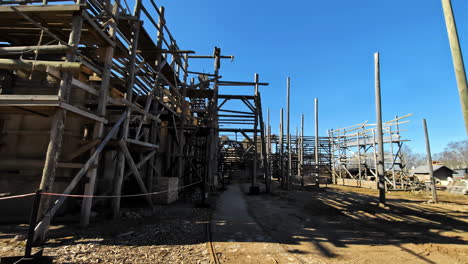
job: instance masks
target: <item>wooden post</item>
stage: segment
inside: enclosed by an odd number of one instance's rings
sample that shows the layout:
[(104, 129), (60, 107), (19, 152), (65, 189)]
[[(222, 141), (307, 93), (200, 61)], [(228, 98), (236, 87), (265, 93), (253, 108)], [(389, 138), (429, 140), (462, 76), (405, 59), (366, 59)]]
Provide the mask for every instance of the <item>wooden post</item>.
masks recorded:
[(450, 46), (457, 82), (459, 95), (461, 103), (463, 116), (464, 116), (466, 131), (468, 135), (468, 88), (465, 69), (462, 52), (459, 41), (457, 29), (452, 7), (450, 0), (442, 0), (443, 11), (444, 13)]
[(301, 181), (301, 185), (304, 186), (304, 114), (302, 114), (301, 117), (301, 126), (300, 145), (300, 161), (299, 165)]
[(403, 164), (400, 165), (402, 171), (400, 172), (402, 173), (400, 177), (400, 189), (405, 189), (403, 177), (403, 171), (405, 170), (406, 173), (406, 168), (407, 164), (403, 163), (402, 154), (402, 147), (403, 143), (400, 140), (400, 136), (399, 123), (398, 116), (395, 116), (396, 122), (396, 130), (397, 128), (396, 134), (397, 134), (399, 150), (400, 160)]
[(212, 104), (213, 108), (211, 109), (212, 113), (213, 121), (211, 129), (211, 133), (212, 135), (210, 144), (211, 144), (210, 153), (209, 170), (210, 170), (209, 177), (212, 182), (209, 184), (215, 184), (214, 179), (215, 179), (214, 175), (217, 175), (218, 163), (218, 153), (219, 137), (218, 110), (219, 80), (219, 71), (221, 64), (221, 48), (215, 47), (213, 52), (214, 62), (214, 73), (215, 79), (213, 83), (213, 93)]
[(333, 129), (332, 129), (328, 131), (329, 138), (331, 146), (331, 154), (332, 178), (333, 184), (335, 184), (337, 183), (336, 179), (335, 162), (335, 147), (334, 134)]
[(393, 189), (397, 189), (396, 186), (395, 166), (395, 161), (393, 145), (393, 135), (392, 126), (389, 127), (390, 141), (390, 148), (392, 163), (392, 181)]
[(358, 130), (357, 134), (357, 138), (358, 154), (358, 177), (360, 181), (362, 180), (361, 167), (361, 154), (360, 137), (360, 133)]
[[(63, 136), (65, 128), (66, 115), (67, 111), (62, 108), (58, 108), (54, 114), (52, 120), (50, 140), (48, 146), (40, 186), (39, 188), (44, 192), (53, 192), (56, 170), (61, 151)], [(83, 18), (79, 15), (74, 15), (72, 21), (72, 29), (69, 38), (69, 45), (75, 45), (75, 48), (67, 54), (66, 62), (72, 62), (76, 60), (76, 50), (80, 41)], [(58, 95), (63, 102), (68, 102), (69, 98), (73, 74), (69, 72), (63, 72)], [(50, 203), (50, 196), (44, 196), (40, 203), (38, 217), (39, 219), (43, 217)]]
[(316, 186), (319, 187), (319, 182), (320, 184), (319, 178), (320, 180), (319, 161), (319, 134), (318, 129), (319, 131), (318, 124), (319, 126), (318, 102), (318, 98), (315, 98), (314, 102), (315, 102), (314, 106), (315, 106), (315, 148), (315, 159), (316, 179)]
[(287, 139), (288, 159), (286, 185), (286, 189), (289, 190), (291, 185), (291, 179), (292, 159), (291, 141), (290, 128), (290, 77), (288, 77), (287, 80), (287, 131)]
[[(267, 141), (267, 157), (268, 163), (269, 177), (270, 177), (269, 180), (271, 184), (272, 174), (272, 144), (271, 133), (270, 114), (270, 110), (268, 107), (267, 116), (268, 114), (267, 121), (267, 136), (268, 134)], [(271, 186), (270, 184), (270, 188), (271, 190)]]
[(266, 194), (270, 192), (270, 175), (268, 167), (269, 167), (269, 162), (267, 154), (267, 150), (265, 140), (265, 128), (263, 120), (263, 111), (261, 101), (261, 94), (258, 90), (258, 73), (256, 76), (256, 89), (257, 93), (256, 100), (256, 107), (260, 124), (261, 150), (262, 158), (264, 170), (264, 177), (266, 190)]
[(432, 162), (430, 144), (428, 131), (426, 122), (426, 118), (422, 120), (425, 134), (426, 149), (427, 155), (427, 165), (429, 169), (431, 184), (432, 201), (436, 203), (438, 202), (436, 188), (435, 183), (435, 179), (433, 171), (433, 166)]
[[(258, 122), (261, 122), (261, 120), (259, 121), (258, 105), (256, 103), (255, 108), (254, 128), (253, 137), (253, 142), (254, 146), (253, 150), (254, 150), (252, 174), (250, 193), (254, 194), (258, 193), (258, 188), (256, 183), (257, 173), (257, 161), (258, 149), (257, 132)], [(255, 97), (257, 101), (258, 95), (258, 80), (259, 76), (256, 72), (254, 76), (255, 88)]]
[[(136, 66), (136, 58), (138, 46), (138, 43), (141, 26), (142, 21), (139, 20), (141, 11), (141, 0), (135, 1), (134, 16), (138, 18), (137, 20), (132, 22), (132, 29), (133, 35), (130, 41), (129, 53), (128, 70), (126, 88), (126, 101), (132, 102), (134, 84), (135, 80)], [(116, 178), (114, 180), (114, 191), (113, 195), (116, 196), (113, 200), (112, 206), (113, 210), (113, 218), (115, 219), (119, 218), (120, 210), (120, 198), (125, 168), (125, 154), (121, 148), (118, 154), (118, 166)], [(124, 140), (128, 137), (128, 133), (130, 121), (130, 117), (132, 113), (132, 109), (127, 105), (127, 117), (124, 122), (121, 135), (122, 140)]]
[[(112, 65), (112, 61), (114, 54), (114, 46), (109, 46), (105, 48), (104, 66), (101, 78), (101, 86), (99, 92), (98, 106), (97, 113), (100, 117), (105, 117), (106, 113), (106, 108), (108, 101), (108, 97), (110, 78)], [(82, 203), (80, 224), (84, 227), (88, 226), (92, 204), (92, 196), (94, 193), (97, 174), (97, 169), (99, 161), (99, 157), (97, 157), (93, 167), (88, 171), (86, 184), (85, 185), (84, 195), (89, 196), (84, 198)], [(93, 139), (95, 140), (102, 137), (104, 130), (104, 124), (101, 122), (96, 122), (93, 134)], [(118, 21), (113, 21), (110, 27), (109, 34), (112, 40), (115, 40), (117, 25)], [(115, 0), (112, 11), (112, 15), (118, 19), (119, 0)], [(95, 149), (91, 150), (95, 152)]]
[(380, 76), (380, 70), (379, 53), (374, 53), (375, 63), (375, 97), (376, 109), (377, 131), (377, 141), (379, 149), (378, 156), (378, 166), (377, 170), (378, 180), (379, 198), (379, 202), (381, 206), (386, 206), (385, 193), (386, 186), (385, 179), (384, 151), (383, 138), (382, 124), (381, 101)]
[(270, 119), (270, 108), (267, 108), (267, 128), (266, 126), (267, 132), (266, 130), (267, 138), (267, 152), (268, 158), (271, 153), (271, 136)]
[(280, 109), (280, 114), (279, 143), (280, 147), (279, 149), (280, 175), (281, 187), (284, 188), (285, 188), (285, 184), (284, 167), (284, 123), (283, 108)]

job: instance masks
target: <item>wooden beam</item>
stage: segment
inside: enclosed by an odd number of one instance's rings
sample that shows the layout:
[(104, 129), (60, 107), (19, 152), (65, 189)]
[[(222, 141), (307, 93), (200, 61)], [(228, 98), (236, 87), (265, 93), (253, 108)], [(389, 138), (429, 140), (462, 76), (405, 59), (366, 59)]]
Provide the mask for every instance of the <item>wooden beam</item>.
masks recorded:
[[(65, 129), (66, 115), (66, 110), (62, 108), (56, 109), (56, 111), (52, 119), (50, 139), (48, 144), (44, 167), (42, 173), (41, 180), (39, 188), (44, 192), (49, 192), (53, 191), (58, 160), (61, 153), (63, 134)], [(72, 29), (69, 35), (68, 45), (76, 45), (80, 42), (82, 23), (82, 18), (76, 14), (72, 19)], [(72, 75), (70, 72), (65, 72), (62, 77), (58, 94), (60, 100), (68, 102), (70, 94)], [(43, 197), (40, 202), (38, 216), (42, 217), (51, 200), (51, 197)], [(66, 57), (66, 62), (70, 62), (73, 63), (76, 59), (76, 54), (73, 52), (69, 52)], [(46, 229), (42, 233), (40, 232), (41, 243), (45, 238)]]
[(54, 61), (29, 60), (12, 59), (0, 59), (0, 69), (14, 70), (18, 69), (30, 71), (34, 69), (36, 71), (46, 71), (48, 67), (50, 67), (60, 71), (66, 71), (77, 72), (81, 71), (82, 63), (76, 62)]
[(108, 122), (105, 118), (99, 117), (96, 115), (87, 111), (81, 109), (72, 105), (63, 102), (59, 102), (59, 104), (58, 106), (71, 112), (90, 119), (100, 122), (104, 124), (107, 124)]
[[(148, 193), (147, 189), (144, 183), (136, 165), (134, 162), (132, 157), (127, 147), (126, 143), (122, 140), (119, 141), (119, 146), (123, 154), (124, 154), (126, 163), (128, 164), (139, 186), (142, 193)], [(146, 195), (145, 198), (150, 206), (152, 208), (153, 208), (153, 204), (152, 202), (151, 195)]]
[(146, 142), (141, 141), (129, 138), (126, 138), (125, 141), (126, 142), (128, 143), (137, 145), (150, 148), (155, 149), (159, 148), (159, 146), (155, 144), (153, 144)]
[(114, 47), (116, 46), (116, 44), (106, 32), (95, 23), (85, 11), (82, 15), (83, 17), (86, 21), (98, 34), (109, 46)]
[(43, 45), (39, 46), (16, 46), (0, 47), (0, 55), (9, 55), (27, 53), (31, 52), (32, 53), (48, 54), (59, 53), (65, 53), (73, 50), (73, 46), (59, 45)]
[[(108, 96), (112, 64), (112, 59), (114, 55), (114, 46), (111, 45), (105, 48), (104, 63), (100, 90), (95, 92), (98, 97), (98, 101), (97, 114), (103, 117), (106, 115), (108, 100)], [(87, 175), (87, 184), (86, 182), (84, 193), (87, 197), (83, 199), (80, 222), (81, 226), (85, 227), (89, 224), (92, 204), (92, 196), (94, 195), (96, 178), (98, 173), (97, 168), (96, 168), (89, 171)], [(117, 24), (119, 17), (119, 13), (118, 11), (120, 2), (118, 1), (114, 1), (111, 13), (106, 12), (107, 16), (110, 14), (113, 18), (109, 20), (110, 22), (109, 37), (111, 41), (115, 41), (116, 36)], [(93, 139), (98, 140), (101, 138), (104, 131), (104, 122), (96, 122), (93, 131)], [(91, 91), (95, 89), (93, 87), (89, 87), (83, 84), (82, 89), (86, 88)], [(99, 156), (94, 163), (98, 166), (99, 160)]]
[[(152, 158), (157, 152), (158, 151), (153, 151), (151, 152), (147, 155), (140, 161), (136, 164), (137, 169), (140, 169), (142, 165)], [(128, 171), (125, 175), (125, 177), (127, 177), (131, 175), (132, 173), (132, 171)]]
[[(72, 13), (80, 11), (85, 7), (83, 5), (71, 4), (67, 4), (65, 5), (22, 5), (14, 6), (15, 9), (22, 12), (44, 12), (65, 13)], [(0, 13), (10, 13), (15, 12), (12, 8), (11, 6), (0, 6)]]
[(69, 154), (65, 155), (64, 160), (67, 161), (71, 161), (86, 152), (90, 150), (101, 142), (101, 140), (100, 139), (96, 139), (91, 142), (83, 146), (82, 146), (77, 150)]
[[(124, 112), (109, 132), (96, 149), (95, 151), (86, 162), (73, 178), (73, 179), (65, 189), (62, 194), (69, 194), (73, 191), (76, 186), (80, 181), (82, 177), (91, 167), (96, 159), (100, 154), (109, 141), (118, 131), (123, 122), (127, 116), (127, 112)], [(60, 196), (54, 203), (51, 208), (48, 209), (43, 218), (36, 226), (35, 231), (35, 237), (34, 241), (38, 240), (44, 240), (47, 230), (50, 224), (52, 218), (61, 206), (65, 200), (67, 196)]]

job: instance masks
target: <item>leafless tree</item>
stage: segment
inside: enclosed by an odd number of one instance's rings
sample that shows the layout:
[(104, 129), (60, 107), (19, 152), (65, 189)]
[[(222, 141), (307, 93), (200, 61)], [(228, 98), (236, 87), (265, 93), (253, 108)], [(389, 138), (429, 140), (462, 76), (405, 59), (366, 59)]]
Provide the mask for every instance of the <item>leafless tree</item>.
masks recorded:
[(448, 143), (443, 152), (436, 154), (436, 159), (441, 162), (448, 167), (455, 169), (468, 168), (468, 140), (461, 140), (463, 141), (452, 142)]

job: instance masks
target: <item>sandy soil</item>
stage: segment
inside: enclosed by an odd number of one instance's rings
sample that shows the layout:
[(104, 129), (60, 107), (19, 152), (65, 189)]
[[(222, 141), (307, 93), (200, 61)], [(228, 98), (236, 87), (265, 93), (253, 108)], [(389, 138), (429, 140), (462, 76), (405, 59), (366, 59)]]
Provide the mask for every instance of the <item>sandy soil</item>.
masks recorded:
[[(150, 215), (145, 210), (125, 212), (122, 221), (100, 220), (85, 230), (74, 224), (55, 225), (49, 234), (50, 239), (44, 246), (45, 255), (54, 256), (55, 263), (211, 263), (215, 254), (219, 263), (375, 263), (381, 264), (420, 263), (468, 263), (468, 196), (455, 196), (440, 192), (438, 205), (427, 203), (430, 197), (425, 193), (387, 192), (389, 209), (377, 207), (377, 190), (372, 190), (339, 186), (329, 186), (320, 190), (304, 188), (286, 192), (275, 185), (272, 195), (246, 195), (249, 185), (228, 185), (228, 190), (220, 195), (216, 208), (204, 209), (180, 202), (169, 206), (158, 207), (156, 215)], [(0, 225), (0, 256), (22, 255), (25, 240), (21, 237), (14, 239), (18, 235), (26, 235), (27, 225)], [(211, 241), (208, 235), (207, 223), (211, 215)]]
[[(210, 256), (207, 246), (206, 224), (209, 217), (209, 209), (195, 208), (191, 205), (180, 203), (175, 205), (158, 207), (155, 216), (143, 211), (125, 211), (121, 220), (117, 221), (101, 220), (85, 230), (76, 225), (55, 225), (49, 233), (49, 239), (44, 246), (44, 255), (54, 257), (54, 263), (151, 263), (210, 263)], [(0, 257), (8, 256), (23, 255), (25, 242), (23, 239), (14, 239), (18, 235), (26, 236), (28, 225), (0, 225)]]
[(304, 263), (468, 263), (468, 196), (453, 196), (445, 194), (439, 195), (443, 202), (436, 204), (427, 204), (428, 196), (423, 193), (416, 194), (401, 192), (387, 193), (389, 209), (380, 208), (377, 204), (377, 191), (351, 187), (333, 186), (320, 191), (308, 190), (298, 190), (287, 192), (275, 189), (276, 196), (248, 196), (249, 212), (271, 237)]

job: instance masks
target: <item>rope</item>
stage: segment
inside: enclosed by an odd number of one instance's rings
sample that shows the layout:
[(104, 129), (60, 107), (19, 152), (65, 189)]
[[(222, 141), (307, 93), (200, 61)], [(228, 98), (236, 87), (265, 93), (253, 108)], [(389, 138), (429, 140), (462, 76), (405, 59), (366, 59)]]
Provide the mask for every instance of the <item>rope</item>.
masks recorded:
[(32, 69), (30, 74), (29, 79), (32, 80), (32, 76), (35, 69), (35, 64), (37, 60), (39, 54), (38, 50), (42, 42), (43, 37), (44, 33), (44, 31), (45, 30), (41, 29), (41, 32), (37, 46), (35, 50), (35, 55), (34, 60), (32, 65)]
[(35, 195), (35, 193), (30, 193), (26, 194), (16, 195), (14, 196), (0, 197), (0, 200), (3, 200), (12, 199), (26, 197)]
[[(163, 191), (155, 192), (139, 194), (125, 195), (105, 195), (101, 196), (89, 195), (73, 195), (69, 194), (51, 193), (41, 193), (41, 195), (56, 196), (66, 197), (83, 198), (119, 198), (138, 197), (152, 195), (170, 192), (172, 190), (167, 190)], [(14, 196), (0, 197), (0, 200), (4, 200), (20, 198), (31, 196), (35, 195), (35, 193), (30, 193), (26, 194), (16, 195)], [(203, 181), (200, 181), (180, 187), (176, 190), (179, 190), (198, 184), (202, 182)]]

